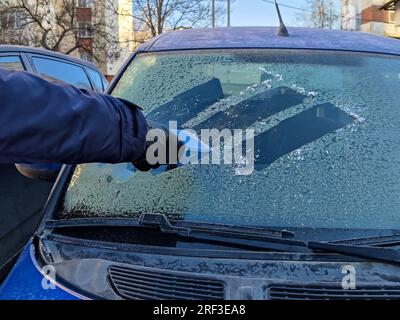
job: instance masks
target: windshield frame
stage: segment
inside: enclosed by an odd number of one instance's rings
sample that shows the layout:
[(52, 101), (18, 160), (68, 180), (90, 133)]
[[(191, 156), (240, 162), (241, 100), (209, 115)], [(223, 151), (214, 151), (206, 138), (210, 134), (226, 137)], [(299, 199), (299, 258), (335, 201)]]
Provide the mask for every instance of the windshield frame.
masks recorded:
[[(38, 230), (43, 231), (46, 227), (45, 222), (54, 218), (56, 211), (60, 209), (59, 205), (64, 200), (65, 192), (68, 187), (76, 166), (74, 165), (64, 165), (57, 180), (56, 184), (52, 191), (45, 209), (47, 213), (43, 217), (42, 222)], [(112, 96), (113, 91), (129, 66), (134, 62), (136, 57), (143, 54), (159, 54), (177, 52), (190, 52), (213, 51), (221, 50), (226, 52), (238, 50), (244, 51), (249, 50), (272, 51), (283, 50), (279, 48), (261, 48), (257, 47), (253, 48), (244, 48), (240, 47), (236, 48), (222, 48), (214, 47), (216, 48), (192, 49), (162, 50), (154, 51), (137, 51), (133, 53), (123, 66), (107, 88), (106, 93), (111, 94)], [(296, 52), (297, 51), (329, 52), (333, 52), (369, 54), (378, 57), (386, 57), (400, 59), (400, 55), (389, 53), (381, 53), (362, 51), (345, 50), (325, 49), (294, 48), (290, 49), (285, 48), (285, 50)], [(394, 229), (348, 229), (346, 230), (382, 231), (384, 232), (399, 231), (393, 228)], [(61, 189), (57, 191), (57, 185), (61, 183), (62, 184)], [(55, 196), (57, 198), (56, 203), (55, 205), (52, 200)], [(265, 225), (264, 228), (279, 228), (275, 226), (270, 227)], [(332, 228), (330, 229), (339, 231), (342, 228)], [(112, 217), (107, 217), (104, 219), (119, 219)], [(321, 230), (326, 229), (315, 227), (314, 230), (320, 229)], [(52, 206), (52, 210), (49, 211), (48, 206)], [(289, 229), (297, 229), (295, 228), (286, 228)], [(306, 228), (299, 228), (300, 229), (308, 229)]]

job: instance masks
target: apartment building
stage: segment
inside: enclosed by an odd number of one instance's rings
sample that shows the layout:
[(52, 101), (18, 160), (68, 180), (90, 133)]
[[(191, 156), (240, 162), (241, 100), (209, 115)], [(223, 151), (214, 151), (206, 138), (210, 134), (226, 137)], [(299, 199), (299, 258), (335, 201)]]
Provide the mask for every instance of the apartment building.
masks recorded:
[(394, 22), (396, 26), (400, 26), (400, 0), (389, 0), (391, 1), (387, 1), (380, 9), (382, 10), (386, 10), (390, 12), (394, 15)]
[(347, 30), (370, 32), (377, 34), (396, 38), (400, 38), (400, 0), (342, 0), (342, 17), (341, 21), (342, 29)]
[[(129, 56), (136, 46), (134, 34), (134, 25), (132, 0), (76, 0), (76, 18), (78, 26), (78, 36), (84, 45), (70, 54), (79, 58), (97, 63), (101, 71), (110, 79), (114, 76), (124, 62)], [(94, 55), (97, 59), (93, 59)]]
[(27, 0), (27, 6), (33, 8), (40, 8), (33, 18), (26, 9), (18, 6), (18, 0), (5, 0), (0, 2), (0, 44), (17, 44), (41, 47), (63, 52), (82, 59), (96, 63), (102, 72), (110, 79), (116, 74), (120, 67), (137, 45), (135, 38), (132, 0)]

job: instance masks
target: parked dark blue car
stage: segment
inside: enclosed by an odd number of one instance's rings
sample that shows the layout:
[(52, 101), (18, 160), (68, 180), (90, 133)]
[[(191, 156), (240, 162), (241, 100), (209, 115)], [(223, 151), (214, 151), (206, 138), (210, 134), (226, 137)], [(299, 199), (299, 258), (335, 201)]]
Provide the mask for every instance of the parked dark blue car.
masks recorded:
[[(5, 276), (27, 242), (35, 230), (37, 225), (41, 218), (41, 212), (62, 164), (43, 165), (39, 164), (16, 164), (17, 169), (14, 164), (7, 165), (3, 163), (0, 167), (0, 243), (0, 281)], [(0, 46), (0, 67), (13, 70), (27, 71), (53, 81), (62, 81), (83, 88), (102, 92), (107, 86), (107, 81), (98, 69), (91, 63), (62, 54), (41, 49), (18, 46)], [(26, 177), (43, 179), (35, 181)]]
[(166, 124), (170, 120), (176, 120), (180, 129), (192, 129), (195, 134), (202, 129), (254, 129), (255, 171), (247, 176), (236, 175), (234, 165), (189, 165), (162, 172), (137, 173), (131, 164), (84, 164), (76, 166), (64, 166), (47, 204), (41, 224), (0, 289), (1, 299), (350, 299), (400, 299), (399, 271), (400, 207), (400, 101), (397, 96), (400, 85), (400, 41), (364, 33), (296, 28), (289, 28), (290, 37), (279, 37), (275, 28), (251, 28), (239, 27), (177, 31), (164, 34), (141, 46), (132, 56), (108, 89), (109, 93), (141, 105), (149, 118)]

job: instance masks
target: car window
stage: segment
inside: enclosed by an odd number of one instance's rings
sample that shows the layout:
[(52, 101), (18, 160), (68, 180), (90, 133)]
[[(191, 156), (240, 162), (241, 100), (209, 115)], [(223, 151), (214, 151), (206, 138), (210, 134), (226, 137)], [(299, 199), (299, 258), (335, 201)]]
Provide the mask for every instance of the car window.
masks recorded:
[(86, 68), (87, 72), (88, 72), (94, 86), (97, 91), (102, 91), (106, 88), (102, 86), (104, 85), (103, 84), (102, 77), (99, 72), (89, 68)]
[(76, 65), (51, 59), (34, 56), (32, 58), (35, 65), (38, 71), (43, 78), (53, 81), (60, 81), (68, 83), (74, 85), (79, 88), (92, 89), (91, 85), (87, 76), (83, 68)]
[(19, 56), (0, 56), (0, 67), (3, 68), (10, 70), (24, 70), (24, 67), (21, 60)]
[[(128, 67), (112, 92), (115, 96), (129, 100), (141, 106), (148, 117), (168, 125), (168, 120), (177, 120), (178, 127), (191, 129), (197, 133), (203, 129), (254, 130), (254, 171), (248, 175), (237, 175), (235, 165), (202, 164), (185, 165), (169, 171), (155, 170), (147, 173), (135, 171), (132, 164), (86, 164), (77, 166), (65, 197), (65, 216), (137, 217), (141, 213), (162, 213), (173, 219), (237, 225), (326, 228), (400, 229), (400, 169), (400, 100), (396, 88), (400, 88), (400, 57), (360, 53), (297, 50), (247, 50), (188, 51), (139, 54)], [(222, 153), (225, 142), (221, 140)]]
[(108, 80), (104, 77), (102, 77), (102, 81), (104, 89), (105, 91), (107, 89), (109, 84)]

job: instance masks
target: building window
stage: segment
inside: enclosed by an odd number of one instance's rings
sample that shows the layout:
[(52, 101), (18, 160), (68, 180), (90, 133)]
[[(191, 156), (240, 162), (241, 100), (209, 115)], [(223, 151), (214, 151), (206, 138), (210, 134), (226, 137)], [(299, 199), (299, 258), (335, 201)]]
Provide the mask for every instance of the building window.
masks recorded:
[(2, 17), (1, 22), (2, 28), (7, 29), (17, 29), (22, 28), (25, 24), (26, 20), (26, 16), (24, 12), (20, 11), (15, 11), (13, 12), (7, 13)]
[(82, 39), (85, 39), (92, 38), (93, 34), (92, 30), (92, 26), (90, 22), (86, 22), (79, 22), (78, 25), (78, 37)]
[(90, 62), (93, 62), (93, 55), (89, 52), (85, 51), (81, 51), (83, 52), (80, 52), (80, 59)]
[(388, 22), (390, 23), (394, 23), (395, 21), (395, 12), (394, 10), (390, 10), (389, 12), (388, 10)]
[(91, 7), (92, 3), (92, 0), (77, 0), (76, 7), (83, 8), (87, 8)]

